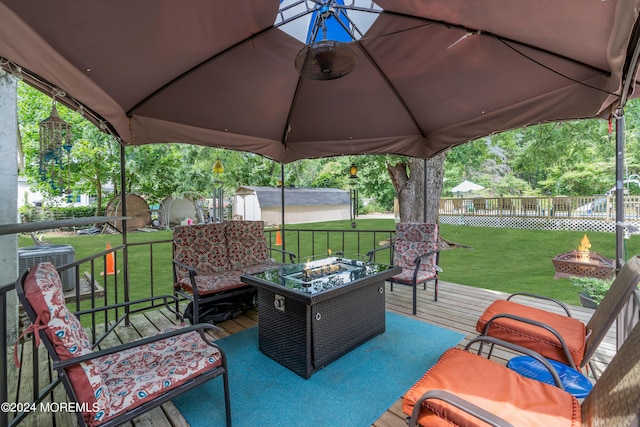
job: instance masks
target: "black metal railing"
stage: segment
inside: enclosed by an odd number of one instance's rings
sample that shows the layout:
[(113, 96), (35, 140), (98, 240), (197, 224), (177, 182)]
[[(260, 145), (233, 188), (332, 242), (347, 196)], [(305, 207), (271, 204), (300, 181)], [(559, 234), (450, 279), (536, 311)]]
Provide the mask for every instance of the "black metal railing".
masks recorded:
[[(116, 323), (127, 322), (129, 315), (136, 312), (135, 306), (129, 309), (119, 307), (103, 314), (95, 308), (141, 299), (164, 308), (165, 303), (152, 301), (152, 297), (170, 292), (172, 282), (171, 259), (158, 258), (155, 253), (159, 245), (171, 245), (171, 240), (148, 241), (120, 245), (59, 267), (60, 272), (70, 268), (75, 269), (75, 289), (69, 297), (68, 308), (78, 313), (92, 340), (98, 342), (101, 333)], [(347, 256), (363, 256), (372, 249), (389, 244), (396, 230), (317, 230), (287, 228), (283, 230), (266, 230), (267, 242), (273, 247), (294, 252), (303, 263), (306, 258), (316, 258), (328, 254), (329, 248), (334, 253), (342, 252)], [(49, 396), (53, 399), (53, 389), (57, 382), (54, 374), (51, 383), (44, 385), (38, 373), (50, 367), (40, 366), (41, 361), (35, 348), (31, 353), (32, 377), (24, 378), (25, 374), (15, 367), (11, 359), (14, 345), (7, 333), (9, 319), (7, 314), (11, 309), (8, 295), (15, 291), (15, 285), (11, 283), (0, 287), (0, 338), (4, 346), (0, 359), (0, 403), (25, 403), (29, 399), (37, 401)], [(29, 418), (29, 413), (17, 414), (0, 411), (0, 426), (14, 426)], [(636, 292), (635, 298), (628, 304), (626, 324), (637, 322), (640, 305), (640, 292)], [(375, 262), (389, 263), (391, 259), (391, 249), (376, 252)], [(23, 383), (29, 381), (30, 385), (26, 387), (7, 387), (11, 377)], [(109, 262), (111, 255), (115, 274), (103, 274)], [(125, 272), (129, 277), (129, 282), (135, 283), (135, 293), (126, 287)], [(282, 232), (283, 247), (276, 246), (277, 231)], [(18, 394), (18, 389), (29, 390), (31, 395), (27, 397)], [(124, 252), (130, 257), (129, 266), (124, 261)], [(123, 274), (117, 274), (120, 268)], [(85, 270), (84, 277), (80, 273)]]
[[(283, 230), (275, 229), (265, 231), (268, 244), (272, 247), (277, 247), (277, 233), (282, 233), (285, 250), (295, 253), (301, 262), (308, 258), (315, 258), (332, 253), (341, 253), (351, 257), (363, 257), (371, 250), (390, 243), (392, 238), (395, 234), (395, 230), (316, 230), (287, 228)], [(387, 251), (381, 251), (376, 254), (375, 262), (389, 263), (391, 258), (391, 248)]]

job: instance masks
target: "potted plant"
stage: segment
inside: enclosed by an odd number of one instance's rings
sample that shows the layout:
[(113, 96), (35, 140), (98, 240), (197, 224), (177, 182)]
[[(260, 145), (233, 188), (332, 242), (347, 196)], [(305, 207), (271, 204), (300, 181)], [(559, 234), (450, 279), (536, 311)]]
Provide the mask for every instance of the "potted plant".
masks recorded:
[(572, 283), (580, 288), (579, 298), (584, 307), (592, 308), (596, 308), (603, 299), (612, 282), (611, 278), (607, 280), (589, 277), (572, 277), (571, 279)]

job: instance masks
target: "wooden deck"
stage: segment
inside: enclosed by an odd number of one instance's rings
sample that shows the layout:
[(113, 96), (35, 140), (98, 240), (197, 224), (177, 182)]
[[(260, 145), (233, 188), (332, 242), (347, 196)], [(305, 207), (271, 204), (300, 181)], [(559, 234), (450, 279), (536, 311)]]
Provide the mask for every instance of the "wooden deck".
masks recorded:
[[(433, 286), (429, 284), (426, 291), (418, 290), (418, 318), (436, 325), (455, 330), (464, 333), (466, 337), (459, 346), (464, 346), (468, 340), (476, 335), (475, 324), (482, 311), (495, 299), (504, 298), (506, 294), (489, 290), (470, 287), (441, 281), (439, 289), (439, 302), (433, 302)], [(116, 331), (117, 335), (104, 345), (108, 346), (130, 341), (171, 326), (176, 321), (171, 313), (163, 311), (153, 311), (133, 317), (131, 327), (122, 327)], [(23, 367), (9, 378), (10, 401), (26, 402), (31, 400), (32, 350), (31, 345), (23, 345), (19, 354)], [(131, 426), (148, 426), (190, 426), (172, 403), (168, 403), (124, 425)], [(61, 412), (53, 413), (35, 412), (22, 422), (19, 426), (70, 426), (77, 425), (74, 414)], [(393, 293), (387, 289), (387, 310), (409, 316), (411, 312), (411, 287), (395, 285)], [(222, 329), (219, 338), (258, 325), (258, 312), (252, 309), (239, 318), (219, 324)], [(402, 400), (398, 401), (372, 425), (376, 427), (406, 427), (405, 416), (401, 409)], [(594, 357), (600, 369), (604, 368), (615, 352), (615, 331), (613, 329)], [(573, 316), (587, 322), (593, 310), (580, 307), (571, 307)], [(60, 384), (54, 389), (53, 398), (56, 402), (65, 401), (67, 395)], [(507, 351), (495, 351), (493, 360), (504, 363), (512, 356)], [(42, 345), (38, 352), (41, 366), (46, 366), (47, 354)], [(41, 370), (40, 381), (43, 386), (49, 382), (52, 373)], [(549, 309), (548, 303), (540, 303), (541, 307)], [(17, 391), (17, 399), (12, 399)], [(335, 425), (341, 425), (337, 419)]]

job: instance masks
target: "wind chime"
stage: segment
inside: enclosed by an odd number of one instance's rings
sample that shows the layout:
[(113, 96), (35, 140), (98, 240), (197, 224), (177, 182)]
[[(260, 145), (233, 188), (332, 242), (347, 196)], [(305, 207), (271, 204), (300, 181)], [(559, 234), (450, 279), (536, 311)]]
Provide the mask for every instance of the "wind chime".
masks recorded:
[(352, 163), (349, 170), (350, 186), (350, 205), (351, 227), (356, 229), (356, 224), (355, 219), (357, 218), (358, 206), (358, 178), (357, 174), (358, 170), (356, 164)]
[(66, 170), (67, 185), (70, 181), (70, 154), (72, 147), (71, 130), (71, 126), (58, 116), (55, 99), (54, 100), (50, 116), (46, 119), (40, 122), (39, 129), (39, 172), (42, 180), (49, 183), (54, 191), (67, 194), (71, 191), (65, 186), (65, 179), (64, 174)]

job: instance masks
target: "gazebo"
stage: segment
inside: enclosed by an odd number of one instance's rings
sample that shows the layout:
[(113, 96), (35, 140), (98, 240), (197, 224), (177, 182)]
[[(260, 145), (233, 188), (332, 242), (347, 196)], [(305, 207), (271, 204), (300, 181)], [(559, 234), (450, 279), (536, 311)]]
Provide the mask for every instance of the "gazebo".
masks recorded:
[[(497, 132), (537, 123), (584, 118), (604, 118), (616, 123), (616, 162), (618, 266), (623, 259), (623, 214), (624, 106), (630, 97), (638, 96), (638, 58), (640, 54), (640, 0), (626, 0), (586, 3), (581, 0), (560, 2), (520, 1), (506, 9), (500, 0), (485, 1), (478, 5), (460, 1), (410, 2), (388, 0), (364, 1), (323, 0), (317, 1), (165, 2), (152, 9), (143, 3), (73, 1), (62, 7), (56, 2), (5, 0), (0, 3), (0, 68), (53, 97), (55, 101), (78, 111), (121, 144), (121, 188), (126, 188), (125, 161), (128, 147), (142, 144), (180, 142), (252, 152), (285, 164), (299, 159), (358, 154), (397, 154), (426, 159), (457, 145)], [(326, 20), (333, 20), (344, 30), (329, 46), (323, 38)], [(8, 224), (1, 229), (3, 236), (24, 231), (36, 225)], [(127, 199), (122, 204), (123, 227), (126, 231)], [(311, 37), (303, 30), (313, 29)]]

